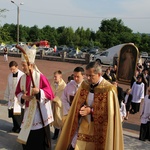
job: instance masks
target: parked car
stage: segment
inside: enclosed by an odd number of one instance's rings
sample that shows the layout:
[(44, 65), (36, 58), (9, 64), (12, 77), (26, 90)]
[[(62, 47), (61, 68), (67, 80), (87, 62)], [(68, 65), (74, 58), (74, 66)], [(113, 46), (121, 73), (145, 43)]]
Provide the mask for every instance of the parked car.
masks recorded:
[(47, 55), (51, 53), (52, 51), (53, 53), (53, 48), (38, 48), (36, 54), (39, 54), (40, 56), (41, 51), (44, 51), (44, 55)]
[(49, 49), (46, 54), (46, 55), (50, 55), (54, 52), (54, 48), (49, 48)]
[(96, 61), (100, 63), (101, 64), (106, 64), (113, 65), (114, 61), (114, 57), (119, 57), (119, 53), (122, 48), (126, 45), (131, 45), (132, 44), (134, 47), (134, 44), (132, 43), (125, 43), (126, 44), (122, 44), (114, 46), (110, 48), (99, 54), (96, 54), (94, 57), (93, 61)]
[(51, 55), (56, 56), (62, 56), (63, 50), (61, 48), (57, 48), (57, 50), (52, 52)]
[(81, 50), (83, 52), (88, 52), (89, 50), (89, 48), (87, 47), (82, 47)]
[(77, 50), (74, 50), (70, 51), (67, 55), (67, 57), (72, 58), (81, 58), (81, 56), (83, 52), (81, 51), (80, 50), (77, 54), (76, 51)]
[(147, 58), (148, 57), (148, 53), (146, 52), (142, 52), (140, 56), (142, 58)]
[(15, 47), (16, 45), (17, 44), (13, 45), (8, 45), (7, 47), (9, 52), (17, 52), (17, 48)]
[(0, 51), (3, 51), (4, 47), (5, 46), (0, 46)]
[(92, 49), (88, 52), (90, 55), (91, 60), (94, 60), (95, 55), (99, 55), (98, 54), (100, 55), (102, 52), (99, 51), (99, 49), (94, 49), (96, 48)]
[(51, 53), (51, 55), (56, 56), (62, 56), (63, 52), (67, 52), (68, 53), (70, 51), (68, 47), (64, 45), (65, 46), (58, 46), (56, 51)]

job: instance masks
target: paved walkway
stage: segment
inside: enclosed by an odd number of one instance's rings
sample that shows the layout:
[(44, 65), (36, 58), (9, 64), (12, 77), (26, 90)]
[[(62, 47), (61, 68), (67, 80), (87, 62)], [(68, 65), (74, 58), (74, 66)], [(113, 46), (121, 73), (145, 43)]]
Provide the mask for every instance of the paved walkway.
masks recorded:
[[(0, 116), (0, 150), (22, 150), (22, 148), (20, 144), (16, 142), (16, 139), (18, 134), (13, 133), (9, 132), (12, 127), (12, 123), (11, 119), (7, 117), (7, 106), (6, 106), (2, 104), (6, 102), (5, 101), (1, 101), (0, 108), (1, 111)], [(136, 134), (132, 132), (126, 131), (124, 129), (124, 142), (125, 150), (150, 150), (150, 142), (148, 141), (143, 142), (138, 140), (138, 134)], [(52, 145), (54, 150), (54, 147), (56, 143), (57, 142), (52, 140)], [(51, 135), (53, 135), (53, 127), (50, 127), (51, 131)]]
[[(0, 79), (0, 84), (1, 82), (0, 89), (0, 150), (22, 150), (22, 148), (20, 144), (16, 142), (17, 134), (12, 133), (8, 132), (12, 127), (12, 121), (11, 119), (7, 117), (7, 106), (5, 105), (7, 102), (3, 100), (4, 91), (6, 87), (7, 79), (8, 74), (10, 73), (8, 65), (8, 62), (4, 62), (3, 57), (4, 56), (0, 56), (0, 72), (1, 70)], [(137, 113), (137, 114), (129, 116), (129, 120), (125, 121), (123, 125), (124, 135), (124, 140), (125, 150), (150, 150), (150, 142), (148, 141), (143, 142), (138, 140), (139, 131), (140, 125), (139, 113)], [(50, 61), (36, 60), (36, 63), (41, 72), (48, 78), (51, 83), (52, 80), (53, 72), (59, 69), (63, 72), (63, 77), (65, 81), (67, 81), (67, 77), (72, 74), (73, 69), (77, 66), (81, 66), (85, 67), (85, 65), (80, 64), (66, 63)], [(16, 60), (20, 65), (20, 58), (17, 58), (9, 57), (9, 62), (12, 60)], [(120, 85), (124, 90), (129, 86), (127, 85)], [(53, 150), (56, 143), (56, 141), (52, 141), (53, 148)], [(53, 129), (51, 126), (51, 132), (53, 135)]]

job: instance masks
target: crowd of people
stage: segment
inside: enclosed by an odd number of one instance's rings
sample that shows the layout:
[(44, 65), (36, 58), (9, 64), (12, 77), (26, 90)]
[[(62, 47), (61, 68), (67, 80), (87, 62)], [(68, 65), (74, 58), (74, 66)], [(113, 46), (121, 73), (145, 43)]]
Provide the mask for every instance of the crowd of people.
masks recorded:
[[(146, 139), (150, 140), (150, 95), (150, 90), (149, 86), (150, 82), (150, 73), (149, 71), (144, 65), (137, 63), (134, 76), (132, 77), (130, 86), (124, 91), (123, 90), (121, 87), (119, 87), (117, 82), (115, 78), (114, 79), (114, 67), (116, 71), (115, 74), (117, 71), (117, 66), (114, 66), (113, 68), (109, 67), (106, 70), (103, 76), (104, 78), (113, 84), (117, 87), (117, 90), (118, 100), (120, 108), (121, 121), (128, 120), (129, 116), (129, 114), (135, 114), (141, 110), (140, 114), (141, 124), (140, 131), (139, 140), (145, 141)], [(140, 109), (141, 103), (143, 100), (143, 104), (141, 108)]]
[(150, 141), (150, 89), (148, 87), (149, 95), (146, 94), (148, 83), (146, 71), (140, 72), (138, 66), (132, 81), (132, 85), (124, 92), (122, 88), (120, 87), (116, 78), (117, 72), (117, 66), (109, 67), (106, 70), (104, 74), (102, 71), (102, 67), (96, 62), (90, 62), (85, 68), (79, 67), (74, 68), (73, 73), (68, 78), (67, 83), (63, 79), (63, 74), (61, 70), (56, 70), (53, 74), (53, 82), (50, 84), (46, 77), (40, 72), (35, 63), (36, 50), (32, 46), (30, 50), (26, 45), (23, 48), (24, 52), (21, 57), (22, 72), (18, 69), (18, 65), (16, 61), (12, 61), (8, 64), (11, 72), (8, 77), (8, 84), (5, 92), (4, 99), (8, 101), (8, 111), (9, 117), (12, 117), (13, 123), (12, 131), (18, 133), (19, 133), (17, 141), (21, 143), (24, 150), (30, 150), (34, 149), (39, 150), (51, 150), (51, 142), (50, 129), (49, 125), (53, 125), (54, 129), (54, 134), (51, 140), (57, 140), (55, 150), (92, 150), (100, 149), (115, 150), (123, 150), (124, 148), (122, 125), (123, 120), (128, 120), (130, 113), (134, 114), (138, 112), (140, 108), (140, 103), (144, 98), (144, 103), (141, 115), (141, 126), (139, 139), (144, 141), (147, 137)]

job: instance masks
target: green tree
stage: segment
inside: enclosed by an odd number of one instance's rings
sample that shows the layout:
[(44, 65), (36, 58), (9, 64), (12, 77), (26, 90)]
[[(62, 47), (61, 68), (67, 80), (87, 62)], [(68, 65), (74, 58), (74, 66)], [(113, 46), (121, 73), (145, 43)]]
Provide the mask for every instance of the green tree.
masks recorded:
[(58, 44), (61, 45), (71, 45), (72, 44), (74, 32), (72, 28), (70, 27), (64, 28), (66, 27), (62, 27), (57, 29), (58, 37)]
[(42, 39), (48, 40), (50, 42), (50, 46), (53, 47), (56, 45), (58, 45), (57, 40), (57, 32), (55, 28), (53, 27), (49, 27), (51, 26), (47, 25), (41, 29), (42, 37)]
[(30, 28), (29, 33), (29, 39), (30, 37), (29, 41), (32, 42), (40, 41), (41, 39), (41, 35), (40, 30), (37, 25), (34, 25), (34, 26)]
[(1, 29), (1, 37), (2, 41), (8, 43), (8, 42), (11, 43), (13, 42), (13, 38), (11, 36), (9, 30), (9, 26), (10, 28), (9, 24), (4, 24), (2, 28)]
[[(124, 24), (121, 19), (111, 18), (113, 19), (107, 20), (102, 20), (101, 25), (99, 28), (99, 32), (101, 32), (101, 33), (97, 34), (101, 36), (98, 36), (98, 37), (100, 41), (103, 45), (103, 47), (108, 48), (119, 44), (123, 42), (121, 41), (120, 40), (120, 35), (121, 33), (125, 35), (125, 34), (129, 33), (127, 34), (132, 34), (132, 30), (126, 26), (124, 26)], [(128, 38), (127, 36), (126, 38)]]
[(29, 33), (30, 29), (29, 27), (25, 26), (19, 25), (19, 41), (24, 42), (26, 42), (30, 41)]
[(75, 30), (76, 35), (78, 35), (80, 39), (79, 43), (77, 44), (80, 46), (86, 46), (90, 47), (90, 41), (94, 39), (91, 38), (91, 32), (89, 28), (88, 27), (85, 31), (83, 27), (80, 28), (77, 28), (76, 32)]
[(141, 37), (141, 42), (139, 46), (140, 52), (144, 51), (149, 52), (150, 52), (150, 36), (146, 34), (142, 34)]
[[(89, 47), (98, 46), (103, 50), (119, 44), (126, 43), (133, 43), (138, 47), (140, 51), (145, 51), (150, 52), (150, 35), (146, 34), (135, 33), (131, 33), (133, 32), (129, 27), (125, 26), (121, 19), (120, 19), (113, 18), (109, 20), (102, 20), (98, 31), (95, 32), (90, 30), (89, 28), (85, 29), (82, 27), (77, 28), (75, 31), (71, 27), (67, 27), (63, 26), (56, 28), (52, 27), (49, 25), (44, 26), (42, 29), (39, 29), (37, 25), (35, 25), (31, 27), (20, 25), (19, 28), (20, 29), (19, 36), (20, 37), (19, 41), (26, 42), (36, 42), (42, 40), (48, 40), (50, 43), (51, 47), (62, 45), (65, 45), (73, 47), (80, 47), (78, 48), (85, 47)], [(17, 41), (17, 25), (15, 24), (5, 24), (2, 26), (0, 26), (0, 42), (8, 42), (12, 43)], [(0, 17), (5, 17), (4, 12), (7, 10), (3, 9), (5, 10), (0, 10)]]

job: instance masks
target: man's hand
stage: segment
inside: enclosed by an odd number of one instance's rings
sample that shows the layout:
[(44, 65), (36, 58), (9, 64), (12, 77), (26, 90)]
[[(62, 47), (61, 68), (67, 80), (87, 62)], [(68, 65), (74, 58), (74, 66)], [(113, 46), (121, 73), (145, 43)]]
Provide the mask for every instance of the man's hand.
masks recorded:
[(90, 114), (91, 110), (91, 108), (86, 106), (85, 104), (83, 107), (82, 106), (79, 112), (79, 113), (81, 116), (85, 116), (89, 114)]
[(39, 92), (39, 88), (35, 87), (36, 88), (32, 88), (32, 95), (38, 94)]
[(22, 96), (21, 98), (25, 100), (26, 101), (30, 101), (33, 97), (34, 96), (29, 96), (25, 94), (29, 93), (26, 91)]

